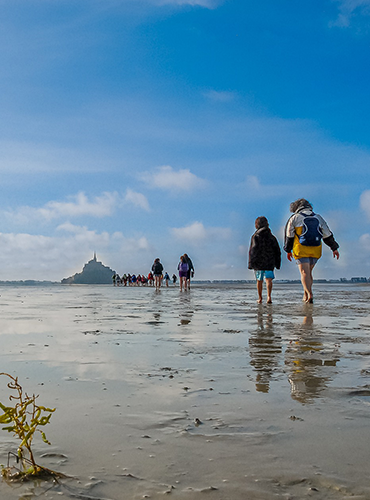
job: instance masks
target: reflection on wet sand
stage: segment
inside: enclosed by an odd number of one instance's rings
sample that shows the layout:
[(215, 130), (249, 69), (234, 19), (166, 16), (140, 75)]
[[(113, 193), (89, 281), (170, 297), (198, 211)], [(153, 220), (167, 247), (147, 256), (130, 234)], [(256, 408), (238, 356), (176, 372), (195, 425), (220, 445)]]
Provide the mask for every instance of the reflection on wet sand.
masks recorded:
[(259, 305), (257, 312), (257, 329), (250, 332), (249, 345), (250, 363), (256, 373), (256, 377), (255, 386), (257, 391), (266, 393), (269, 392), (270, 382), (277, 367), (278, 367), (282, 351), (281, 336), (274, 332), (273, 314), (271, 309), (265, 310), (263, 305)]
[(181, 325), (189, 325), (191, 322), (192, 318), (194, 314), (194, 310), (192, 302), (192, 296), (189, 292), (188, 294), (184, 294), (181, 298), (181, 309), (179, 313), (180, 326)]
[(289, 380), (291, 387), (291, 397), (301, 403), (311, 403), (315, 398), (319, 397), (331, 381), (335, 373), (326, 367), (334, 367), (340, 359), (337, 347), (328, 345), (324, 335), (314, 323), (313, 310), (312, 305), (304, 304), (304, 317), (301, 325), (297, 327), (294, 337), (287, 346), (285, 353), (285, 362), (289, 375)]
[[(316, 304), (307, 306), (296, 301), (301, 286), (275, 286), (273, 304), (257, 306), (255, 302), (255, 285), (205, 285), (195, 285), (189, 294), (180, 294), (176, 288), (162, 289), (160, 293), (148, 288), (103, 287), (3, 288), (1, 292), (0, 336), (2, 344), (0, 355), (1, 370), (18, 375), (29, 391), (40, 393), (40, 399), (56, 409), (48, 434), (53, 446), (35, 440), (37, 457), (42, 457), (42, 464), (73, 476), (67, 485), (23, 484), (15, 489), (0, 481), (0, 498), (6, 500), (49, 498), (88, 498), (114, 500), (148, 498), (155, 500), (169, 495), (179, 500), (233, 500), (281, 498), (327, 500), (367, 500), (370, 496), (367, 476), (370, 451), (364, 438), (368, 430), (370, 325), (368, 308), (370, 288), (341, 285), (335, 288), (317, 285)], [(15, 446), (12, 437), (0, 433), (0, 461), (6, 463), (7, 452)], [(0, 387), (0, 402), (4, 400), (4, 387)]]

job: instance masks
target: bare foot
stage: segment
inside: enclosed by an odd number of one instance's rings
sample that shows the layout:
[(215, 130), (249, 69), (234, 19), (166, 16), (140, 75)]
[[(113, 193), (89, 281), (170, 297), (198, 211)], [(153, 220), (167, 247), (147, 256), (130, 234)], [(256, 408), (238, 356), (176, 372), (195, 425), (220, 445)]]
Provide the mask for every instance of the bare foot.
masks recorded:
[(262, 302), (262, 298), (259, 298), (257, 301), (258, 304), (261, 304)]
[(270, 298), (267, 299), (267, 304), (272, 304), (272, 299)]

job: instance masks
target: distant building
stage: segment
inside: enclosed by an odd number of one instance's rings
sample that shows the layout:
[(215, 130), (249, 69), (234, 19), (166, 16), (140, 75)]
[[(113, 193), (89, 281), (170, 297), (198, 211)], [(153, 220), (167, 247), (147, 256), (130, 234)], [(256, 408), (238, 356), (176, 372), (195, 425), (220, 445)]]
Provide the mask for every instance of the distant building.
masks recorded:
[(115, 272), (107, 266), (103, 265), (101, 262), (97, 261), (96, 254), (95, 252), (92, 260), (85, 264), (81, 273), (77, 273), (71, 277), (62, 279), (61, 284), (112, 284), (112, 277)]

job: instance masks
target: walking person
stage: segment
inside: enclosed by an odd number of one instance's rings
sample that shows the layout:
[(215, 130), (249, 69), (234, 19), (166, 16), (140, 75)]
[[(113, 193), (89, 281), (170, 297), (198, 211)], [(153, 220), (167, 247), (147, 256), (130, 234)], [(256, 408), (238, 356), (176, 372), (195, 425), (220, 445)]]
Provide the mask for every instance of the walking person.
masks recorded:
[(188, 288), (188, 279), (189, 265), (186, 260), (185, 255), (180, 256), (180, 261), (178, 265), (179, 277), (180, 291), (189, 289)]
[(167, 288), (168, 287), (169, 287), (170, 276), (169, 276), (168, 272), (165, 272), (164, 278), (163, 278), (165, 282)]
[(255, 219), (255, 226), (256, 230), (251, 239), (249, 251), (249, 257), (248, 268), (255, 271), (257, 285), (258, 299), (257, 303), (262, 304), (263, 281), (265, 279), (267, 295), (267, 303), (272, 304), (272, 296), (271, 298), (274, 275), (274, 269), (280, 269), (281, 263), (281, 251), (277, 240), (270, 230), (268, 221), (266, 217), (262, 216)]
[(155, 288), (158, 289), (161, 287), (162, 276), (163, 270), (164, 269), (162, 264), (161, 263), (159, 258), (156, 258), (152, 266), (152, 271), (154, 278), (155, 284)]
[(302, 198), (295, 201), (290, 204), (290, 210), (293, 214), (289, 219), (285, 228), (284, 245), (284, 249), (287, 253), (287, 257), (290, 262), (294, 258), (298, 264), (304, 293), (303, 297), (303, 301), (307, 303), (313, 303), (313, 293), (312, 289), (313, 281), (313, 269), (322, 254), (322, 241), (329, 246), (333, 253), (333, 258), (339, 259), (339, 245), (335, 240), (333, 235), (327, 223), (320, 215), (313, 212), (313, 208), (310, 202)]
[(187, 263), (189, 267), (187, 277), (187, 288), (190, 289), (190, 281), (192, 277), (194, 277), (195, 270), (191, 259), (188, 255), (188, 254), (185, 253), (184, 256), (185, 260)]

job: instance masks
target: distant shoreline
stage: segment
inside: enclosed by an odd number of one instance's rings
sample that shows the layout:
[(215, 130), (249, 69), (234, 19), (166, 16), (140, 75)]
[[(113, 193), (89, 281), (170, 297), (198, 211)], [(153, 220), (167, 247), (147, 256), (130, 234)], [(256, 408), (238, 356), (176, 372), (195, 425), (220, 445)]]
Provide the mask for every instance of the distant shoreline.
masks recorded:
[[(111, 284), (92, 283), (80, 284), (66, 284), (59, 281), (49, 281), (27, 280), (20, 280), (16, 281), (0, 281), (0, 286), (23, 286), (27, 287), (34, 286), (56, 286), (60, 285), (67, 286), (85, 285), (92, 286), (100, 286), (111, 287)], [(197, 285), (209, 285), (232, 284), (236, 285), (247, 284), (255, 284), (255, 280), (192, 280), (192, 284)], [(331, 280), (320, 279), (314, 280), (315, 284), (358, 284), (370, 284), (370, 279), (362, 278), (343, 279)], [(301, 284), (300, 280), (275, 280), (274, 283), (280, 285)], [(145, 287), (149, 288), (151, 287), (147, 286)], [(125, 288), (131, 288), (130, 286)], [(122, 286), (118, 288), (124, 287)]]

